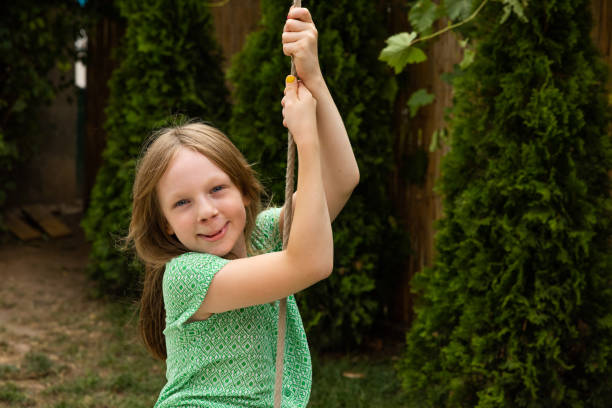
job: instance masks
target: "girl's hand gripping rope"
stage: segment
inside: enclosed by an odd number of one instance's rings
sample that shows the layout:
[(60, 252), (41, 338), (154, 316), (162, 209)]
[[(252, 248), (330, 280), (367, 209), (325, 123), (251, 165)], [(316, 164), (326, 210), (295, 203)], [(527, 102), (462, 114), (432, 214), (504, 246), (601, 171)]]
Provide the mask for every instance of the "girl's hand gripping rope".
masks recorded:
[(281, 101), (283, 118), (283, 125), (289, 129), (297, 145), (300, 146), (309, 140), (317, 142), (316, 101), (302, 81), (298, 81), (293, 75), (288, 75), (286, 79), (285, 95)]
[(305, 8), (298, 8), (292, 7), (288, 14), (286, 23), (284, 27), (282, 37), (283, 51), (285, 55), (292, 56), (295, 64), (298, 77), (310, 88), (314, 80), (322, 78), (321, 70), (319, 64), (317, 46), (318, 33), (309, 10)]

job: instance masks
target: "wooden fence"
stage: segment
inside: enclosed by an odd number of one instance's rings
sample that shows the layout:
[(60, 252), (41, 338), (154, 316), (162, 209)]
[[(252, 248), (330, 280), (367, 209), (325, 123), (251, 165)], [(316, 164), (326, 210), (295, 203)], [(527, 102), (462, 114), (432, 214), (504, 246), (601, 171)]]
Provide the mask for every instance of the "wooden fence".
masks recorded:
[(231, 57), (241, 49), (248, 33), (254, 31), (260, 19), (260, 6), (259, 1), (234, 0), (226, 2), (221, 7), (212, 7), (211, 10), (215, 24), (215, 33), (217, 40), (221, 46), (224, 55), (223, 68), (226, 69), (229, 65), (231, 61)]
[[(592, 0), (592, 8), (594, 24), (592, 35), (593, 40), (595, 44), (599, 49), (604, 59), (612, 70), (612, 2), (609, 0)], [(608, 89), (612, 91), (612, 77), (608, 84)]]

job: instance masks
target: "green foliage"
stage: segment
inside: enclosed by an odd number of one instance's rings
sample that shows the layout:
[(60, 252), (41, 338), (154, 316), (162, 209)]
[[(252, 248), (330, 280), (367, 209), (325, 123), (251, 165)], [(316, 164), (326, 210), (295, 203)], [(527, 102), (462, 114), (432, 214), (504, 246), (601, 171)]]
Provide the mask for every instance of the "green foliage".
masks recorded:
[(410, 23), (419, 34), (425, 32), (431, 28), (436, 19), (440, 18), (441, 11), (444, 10), (443, 4), (439, 6), (430, 0), (419, 0), (414, 3), (410, 9), (409, 14), (409, 19)]
[[(387, 39), (387, 46), (380, 52), (379, 59), (386, 62), (394, 69), (396, 74), (400, 73), (407, 64), (419, 63), (425, 61), (427, 57), (421, 49), (414, 45), (418, 43), (426, 41), (468, 23), (476, 18), (489, 0), (442, 0), (437, 4), (430, 0), (418, 0), (410, 3), (409, 20), (414, 30), (410, 34), (406, 33), (395, 34)], [(498, 17), (501, 24), (513, 13), (524, 21), (528, 0), (491, 0), (491, 1), (503, 4), (503, 8), (493, 17)], [(450, 24), (435, 33), (431, 33), (434, 23), (442, 19), (448, 19)]]
[(399, 366), (400, 375), (414, 407), (608, 407), (612, 398), (612, 265), (609, 240), (612, 233), (609, 170), (612, 166), (607, 104), (604, 96), (606, 68), (598, 58), (590, 39), (589, 1), (553, 0), (545, 2), (532, 2), (525, 11), (528, 23), (513, 15), (502, 25), (490, 23), (503, 11), (501, 4), (489, 7), (471, 31), (478, 44), (473, 64), (465, 71), (456, 76), (451, 149), (443, 162), (441, 190), (444, 195), (445, 218), (440, 222), (436, 242), (437, 259), (434, 267), (416, 276), (412, 283), (420, 295), (417, 317), (407, 336), (407, 350)]
[[(470, 14), (473, 8), (473, 3), (478, 0), (473, 1), (471, 0), (447, 0), (438, 7), (445, 11), (449, 19), (454, 20), (466, 19)], [(431, 0), (424, 0), (423, 3), (431, 3)]]
[[(298, 295), (302, 315), (315, 347), (346, 345), (360, 341), (372, 323), (378, 310), (377, 281), (387, 274), (396, 274), (396, 261), (402, 257), (399, 241), (400, 231), (392, 215), (388, 190), (388, 176), (393, 162), (392, 145), (393, 139), (388, 117), (395, 90), (395, 83), (377, 57), (384, 35), (381, 17), (369, 1), (343, 1), (303, 3), (311, 11), (319, 32), (319, 57), (327, 83), (341, 112), (361, 170), (361, 182), (338, 219), (334, 222), (335, 272), (329, 279)], [(285, 1), (263, 0), (260, 30), (250, 35), (243, 50), (234, 60), (229, 75), (236, 88), (230, 130), (230, 136), (258, 170), (264, 182), (272, 192), (277, 204), (283, 200), (286, 156), (286, 130), (282, 125), (281, 104), (285, 76), (289, 73), (290, 59), (283, 55), (280, 37), (288, 9)]]
[(410, 108), (410, 117), (414, 118), (416, 115), (420, 107), (427, 105), (433, 102), (435, 98), (435, 95), (428, 93), (426, 89), (422, 88), (412, 93), (406, 105)]
[(4, 3), (0, 16), (0, 65), (2, 69), (0, 79), (0, 207), (4, 202), (7, 195), (14, 186), (14, 169), (17, 163), (27, 159), (32, 151), (32, 135), (41, 130), (36, 119), (39, 109), (53, 100), (60, 85), (67, 84), (53, 84), (47, 76), (55, 66), (62, 72), (69, 72), (73, 58), (72, 51), (78, 20), (78, 3), (59, 0), (42, 2), (31, 0)]
[(91, 202), (83, 223), (87, 237), (92, 243), (89, 271), (104, 292), (119, 294), (133, 293), (137, 289), (140, 273), (139, 265), (117, 249), (117, 240), (126, 235), (131, 213), (131, 189), (136, 158), (146, 137), (173, 115), (182, 114), (189, 117), (200, 117), (222, 129), (229, 115), (229, 105), (221, 67), (221, 55), (217, 44), (212, 37), (213, 28), (211, 15), (204, 2), (196, 0), (177, 2), (166, 0), (144, 2), (131, 0), (117, 0), (120, 12), (127, 22), (127, 31), (119, 53), (121, 63), (110, 79), (110, 95), (105, 128), (108, 135), (107, 144), (103, 154), (104, 163), (99, 171), (91, 195)]
[(389, 37), (386, 41), (388, 45), (381, 52), (379, 59), (386, 62), (395, 69), (394, 70), (397, 75), (402, 71), (407, 64), (418, 63), (425, 61), (427, 58), (425, 53), (419, 48), (411, 46), (418, 35), (415, 31), (409, 34), (404, 32)]

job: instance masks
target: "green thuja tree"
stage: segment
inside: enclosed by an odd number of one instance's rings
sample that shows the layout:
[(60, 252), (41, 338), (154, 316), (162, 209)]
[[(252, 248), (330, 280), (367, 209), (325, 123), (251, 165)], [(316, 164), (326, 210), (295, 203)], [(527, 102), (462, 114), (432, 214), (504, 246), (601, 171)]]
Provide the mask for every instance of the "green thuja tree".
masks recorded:
[[(319, 56), (324, 76), (343, 118), (361, 170), (361, 181), (346, 207), (334, 223), (335, 263), (334, 275), (297, 296), (306, 328), (316, 341), (315, 346), (326, 347), (359, 342), (372, 324), (380, 303), (376, 294), (377, 280), (385, 273), (397, 273), (393, 261), (402, 257), (398, 238), (400, 233), (392, 213), (388, 189), (388, 176), (393, 162), (391, 149), (393, 140), (389, 117), (394, 81), (383, 64), (376, 59), (386, 35), (381, 15), (369, 0), (353, 1), (344, 0), (335, 2), (317, 1), (302, 2), (312, 13), (319, 35)], [(233, 61), (229, 75), (235, 87), (230, 136), (255, 166), (272, 195), (273, 204), (280, 205), (284, 198), (284, 184), (286, 157), (286, 130), (283, 126), (280, 101), (283, 95), (284, 79), (290, 69), (290, 59), (282, 53), (281, 34), (288, 10), (287, 1), (261, 0), (262, 17), (259, 30), (249, 36), (244, 48)]]
[(503, 24), (498, 24), (499, 4), (486, 8), (470, 34), (478, 43), (473, 64), (456, 78), (451, 150), (443, 161), (441, 191), (444, 196), (445, 218), (440, 222), (436, 242), (437, 257), (434, 267), (416, 276), (413, 283), (421, 295), (416, 320), (408, 333), (406, 353), (397, 368), (415, 407), (609, 407), (612, 400), (612, 267), (610, 255), (611, 209), (608, 170), (612, 167), (608, 109), (604, 94), (606, 70), (590, 41), (591, 19), (588, 0), (531, 1), (525, 11), (526, 23), (511, 15)]
[(171, 116), (178, 115), (201, 118), (223, 128), (229, 116), (228, 92), (224, 84), (219, 47), (213, 37), (213, 22), (205, 1), (198, 0), (174, 1), (168, 0), (146, 1), (118, 0), (117, 4), (127, 24), (126, 34), (118, 53), (121, 63), (111, 76), (109, 102), (105, 127), (108, 137), (103, 156), (104, 162), (98, 173), (91, 195), (91, 202), (83, 222), (87, 238), (92, 242), (89, 271), (105, 293), (130, 294), (137, 289), (140, 273), (139, 265), (118, 249), (118, 240), (126, 235), (131, 213), (131, 191), (135, 162), (145, 139)]

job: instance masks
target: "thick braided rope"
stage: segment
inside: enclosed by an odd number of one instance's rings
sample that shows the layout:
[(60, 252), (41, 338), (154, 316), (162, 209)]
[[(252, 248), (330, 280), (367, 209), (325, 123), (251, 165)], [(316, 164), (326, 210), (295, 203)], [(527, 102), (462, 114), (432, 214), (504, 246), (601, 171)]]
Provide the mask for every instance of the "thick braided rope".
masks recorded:
[[(284, 212), (283, 237), (283, 249), (286, 249), (289, 238), (293, 214), (293, 209), (292, 200), (294, 189), (294, 176), (296, 148), (291, 132), (288, 130), (288, 142), (287, 159)], [(274, 408), (281, 408), (282, 394), (283, 365), (286, 331), (286, 326), (287, 298), (282, 298), (279, 303), (278, 330), (276, 360), (276, 372), (274, 396)], [(295, 65), (292, 57), (291, 64), (291, 75), (297, 76)], [(293, 0), (293, 7), (301, 7), (301, 0)]]

